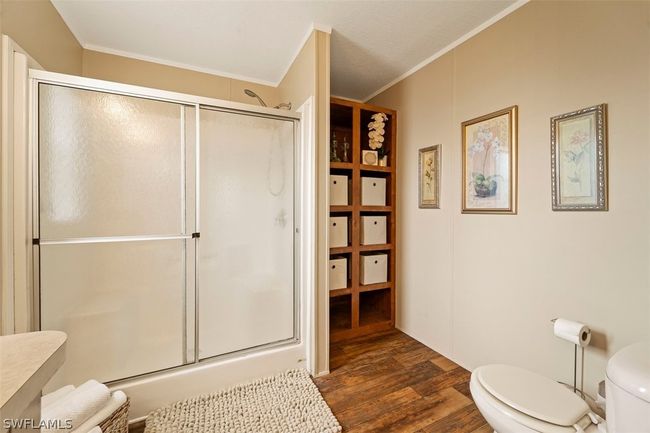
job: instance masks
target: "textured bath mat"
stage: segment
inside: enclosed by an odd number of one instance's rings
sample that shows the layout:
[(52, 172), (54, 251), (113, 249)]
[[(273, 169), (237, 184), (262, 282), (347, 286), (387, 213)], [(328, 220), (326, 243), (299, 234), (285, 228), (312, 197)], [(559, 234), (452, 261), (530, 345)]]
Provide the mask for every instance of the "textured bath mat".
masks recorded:
[(227, 390), (184, 400), (152, 412), (146, 419), (145, 433), (176, 433), (181, 432), (206, 433), (341, 433), (341, 427), (322, 397), (306, 370), (291, 370), (284, 373), (259, 380), (250, 384), (240, 385)]

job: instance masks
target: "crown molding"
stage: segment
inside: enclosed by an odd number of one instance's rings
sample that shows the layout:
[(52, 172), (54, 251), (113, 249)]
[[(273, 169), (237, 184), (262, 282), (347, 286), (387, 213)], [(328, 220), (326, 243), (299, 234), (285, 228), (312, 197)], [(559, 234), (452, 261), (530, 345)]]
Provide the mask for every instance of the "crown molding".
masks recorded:
[(177, 68), (213, 75), (221, 77), (239, 80), (269, 86), (276, 87), (277, 83), (257, 78), (231, 73), (210, 68), (200, 67), (185, 63), (172, 61), (155, 57), (143, 55), (126, 51), (118, 50), (91, 44), (81, 44), (85, 50), (92, 51), (143, 61), (154, 63)]

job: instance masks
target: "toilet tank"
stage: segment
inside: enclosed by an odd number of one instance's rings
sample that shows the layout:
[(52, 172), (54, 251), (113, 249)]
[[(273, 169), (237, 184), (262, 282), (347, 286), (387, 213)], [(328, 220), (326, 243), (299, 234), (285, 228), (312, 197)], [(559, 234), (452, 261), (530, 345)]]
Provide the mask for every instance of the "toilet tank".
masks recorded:
[(606, 384), (606, 405), (607, 433), (650, 433), (650, 342), (641, 342), (626, 347), (615, 354), (608, 362)]

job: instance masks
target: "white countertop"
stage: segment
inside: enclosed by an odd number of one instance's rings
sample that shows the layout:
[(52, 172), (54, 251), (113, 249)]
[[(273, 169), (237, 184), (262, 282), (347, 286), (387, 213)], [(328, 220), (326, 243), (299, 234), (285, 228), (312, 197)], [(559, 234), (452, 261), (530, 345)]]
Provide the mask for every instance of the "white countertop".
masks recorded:
[(57, 331), (43, 331), (37, 332), (0, 336), (0, 420), (18, 418), (36, 397), (40, 397), (42, 389), (63, 363), (65, 354), (65, 343), (68, 337), (65, 333)]

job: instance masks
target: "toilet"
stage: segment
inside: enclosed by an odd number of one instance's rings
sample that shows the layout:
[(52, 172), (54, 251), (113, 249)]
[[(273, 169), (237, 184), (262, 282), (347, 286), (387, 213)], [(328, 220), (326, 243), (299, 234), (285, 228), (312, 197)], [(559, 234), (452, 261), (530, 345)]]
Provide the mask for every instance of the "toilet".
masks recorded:
[(607, 395), (606, 400), (607, 423), (590, 409), (587, 403), (566, 387), (551, 379), (518, 367), (500, 364), (488, 365), (475, 369), (471, 376), (470, 389), (477, 407), (491, 427), (498, 433), (650, 433), (650, 342), (643, 342), (626, 347), (615, 354), (608, 363), (606, 378)]

